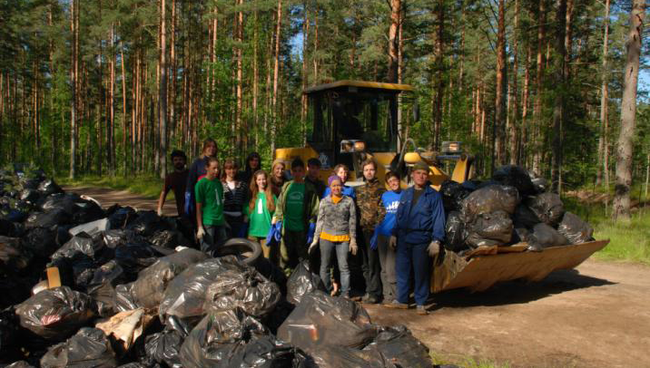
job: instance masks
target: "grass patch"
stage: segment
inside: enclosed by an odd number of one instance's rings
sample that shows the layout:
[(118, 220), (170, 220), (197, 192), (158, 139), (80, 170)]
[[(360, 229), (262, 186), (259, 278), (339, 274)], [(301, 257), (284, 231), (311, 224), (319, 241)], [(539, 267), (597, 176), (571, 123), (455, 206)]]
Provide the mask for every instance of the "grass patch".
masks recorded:
[(484, 359), (478, 360), (472, 357), (468, 356), (456, 355), (448, 354), (444, 355), (442, 354), (438, 354), (434, 352), (430, 352), (430, 356), (435, 364), (433, 365), (438, 365), (453, 364), (465, 368), (509, 368), (511, 364), (505, 363), (499, 363), (492, 361)]
[(585, 203), (571, 197), (563, 199), (567, 210), (574, 213), (591, 224), (594, 229), (594, 237), (599, 240), (604, 239), (610, 239), (610, 243), (602, 250), (594, 254), (594, 258), (600, 260), (634, 262), (650, 265), (650, 213), (644, 205), (635, 208), (630, 221), (612, 221), (611, 216), (611, 204), (599, 203)]
[[(67, 177), (56, 178), (57, 183), (63, 186), (87, 186), (102, 187), (123, 190), (127, 190), (132, 193), (140, 195), (147, 198), (154, 199), (158, 198), (162, 189), (163, 180), (154, 176), (138, 176), (138, 178), (118, 176), (113, 177), (107, 176), (85, 176), (72, 180)], [(173, 192), (171, 190), (167, 200), (173, 200)]]

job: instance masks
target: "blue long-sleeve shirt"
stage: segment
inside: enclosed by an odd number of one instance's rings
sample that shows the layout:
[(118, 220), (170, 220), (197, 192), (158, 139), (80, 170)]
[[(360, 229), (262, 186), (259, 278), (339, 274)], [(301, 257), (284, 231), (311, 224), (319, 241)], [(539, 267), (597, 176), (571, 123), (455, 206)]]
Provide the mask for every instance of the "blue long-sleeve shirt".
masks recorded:
[(435, 240), (443, 242), (445, 235), (445, 217), (443, 204), (441, 195), (435, 190), (427, 185), (416, 204), (412, 206), (415, 190), (413, 186), (404, 191), (401, 197), (396, 216), (396, 223), (394, 228), (392, 234), (398, 236), (400, 242), (404, 241), (408, 243), (415, 244), (428, 243)]
[(186, 186), (186, 201), (185, 206), (186, 214), (191, 216), (194, 212), (195, 193), (195, 186), (198, 181), (200, 177), (206, 175), (207, 170), (206, 169), (207, 157), (203, 156), (195, 160), (190, 167)]
[(392, 191), (388, 191), (383, 193), (381, 198), (382, 200), (382, 204), (386, 210), (386, 214), (382, 222), (377, 226), (376, 231), (378, 235), (386, 236), (390, 236), (394, 227), (395, 227), (397, 210), (398, 209), (402, 191), (398, 192)]
[[(343, 185), (342, 191), (342, 195), (350, 197), (356, 201), (356, 193), (353, 187), (345, 185)], [(324, 198), (331, 194), (331, 190), (329, 186), (325, 189), (323, 196), (321, 197)]]

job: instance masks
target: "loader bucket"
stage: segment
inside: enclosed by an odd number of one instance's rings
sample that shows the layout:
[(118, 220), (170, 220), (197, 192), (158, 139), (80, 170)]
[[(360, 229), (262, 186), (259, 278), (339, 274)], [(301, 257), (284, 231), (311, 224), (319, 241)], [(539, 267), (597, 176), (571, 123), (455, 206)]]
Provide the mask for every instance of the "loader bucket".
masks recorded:
[(484, 291), (499, 282), (520, 279), (531, 281), (539, 281), (555, 270), (568, 269), (574, 268), (608, 244), (610, 240), (603, 240), (579, 244), (546, 248), (541, 252), (535, 252), (525, 251), (527, 245), (523, 243), (509, 247), (496, 247), (486, 252), (491, 254), (464, 257), (452, 252), (447, 252), (434, 264), (431, 280), (431, 291), (435, 293), (456, 288), (468, 288), (472, 291)]

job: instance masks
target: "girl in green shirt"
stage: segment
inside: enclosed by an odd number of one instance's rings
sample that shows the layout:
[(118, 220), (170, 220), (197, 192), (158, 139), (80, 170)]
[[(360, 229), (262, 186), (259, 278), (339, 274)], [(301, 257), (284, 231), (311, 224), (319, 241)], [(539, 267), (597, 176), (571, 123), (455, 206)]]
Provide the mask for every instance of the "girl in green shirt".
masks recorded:
[(272, 192), (271, 186), (269, 184), (269, 174), (263, 170), (258, 170), (253, 175), (250, 185), (250, 202), (246, 209), (249, 221), (249, 227), (248, 236), (250, 240), (257, 241), (262, 245), (264, 257), (273, 261), (270, 257), (275, 258), (275, 254), (266, 243), (266, 237), (270, 230), (271, 226), (271, 220), (276, 208), (277, 197)]

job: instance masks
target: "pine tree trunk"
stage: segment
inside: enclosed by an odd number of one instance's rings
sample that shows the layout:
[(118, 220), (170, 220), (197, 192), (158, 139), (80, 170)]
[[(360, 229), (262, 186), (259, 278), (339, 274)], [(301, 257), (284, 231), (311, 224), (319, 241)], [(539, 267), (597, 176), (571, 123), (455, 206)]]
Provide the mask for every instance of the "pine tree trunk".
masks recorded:
[(278, 0), (275, 38), (275, 54), (274, 59), (275, 59), (273, 75), (273, 90), (271, 120), (271, 153), (274, 158), (275, 156), (276, 138), (278, 121), (277, 120), (277, 105), (278, 89), (279, 75), (280, 53), (281, 27), (282, 21), (282, 0)]
[[(303, 27), (302, 32), (303, 32), (302, 55), (302, 87), (303, 91), (309, 86), (308, 76), (308, 62), (307, 57), (308, 53), (307, 51), (309, 39), (310, 26), (309, 22), (307, 1), (303, 1)], [(301, 135), (303, 138), (302, 146), (306, 146), (307, 130), (306, 132), (307, 123), (308, 101), (307, 95), (301, 92)]]
[(613, 219), (630, 220), (630, 196), (632, 181), (633, 142), (635, 127), (636, 102), (640, 59), (642, 41), (643, 23), (645, 12), (645, 0), (634, 0), (630, 16), (630, 29), (627, 40), (627, 57), (624, 78), (624, 86), (621, 107), (621, 125), (617, 148), (616, 177), (615, 195), (613, 203)]
[(533, 113), (533, 127), (532, 131), (533, 145), (533, 172), (537, 174), (541, 174), (542, 149), (542, 144), (543, 140), (541, 136), (541, 130), (542, 118), (541, 114), (542, 106), (543, 82), (544, 61), (543, 54), (545, 42), (546, 7), (546, 0), (539, 0), (538, 26), (537, 41), (538, 39), (537, 57), (536, 84), (535, 99)]
[(608, 125), (608, 53), (609, 31), (609, 20), (610, 0), (605, 0), (604, 32), (603, 39), (602, 64), (601, 73), (601, 90), (600, 113), (600, 134), (598, 144), (598, 159), (596, 185), (599, 186), (602, 184), (603, 174), (605, 175), (605, 181), (609, 188), (608, 141), (608, 132), (606, 128)]
[(166, 39), (167, 35), (166, 24), (166, 4), (165, 0), (161, 0), (160, 29), (161, 27), (160, 52), (160, 65), (159, 108), (160, 134), (160, 161), (159, 165), (160, 169), (160, 176), (163, 180), (167, 174), (167, 167), (166, 163), (167, 153), (167, 115), (168, 111), (167, 106), (167, 84), (168, 80), (167, 73), (167, 52)]
[(520, 145), (519, 108), (518, 81), (519, 64), (518, 63), (518, 54), (519, 14), (519, 0), (515, 0), (513, 39), (513, 70), (511, 80), (511, 92), (509, 95), (512, 99), (512, 106), (511, 125), (512, 129), (510, 139), (510, 165), (519, 165), (520, 161), (520, 155), (519, 151)]
[(505, 0), (499, 0), (497, 47), (496, 87), (496, 92), (495, 121), (493, 125), (493, 141), (495, 152), (493, 152), (492, 167), (493, 172), (495, 164), (499, 166), (504, 164), (506, 160), (505, 123), (507, 111), (506, 107), (507, 89), (507, 76), (505, 27)]
[(122, 144), (123, 150), (123, 154), (124, 176), (126, 177), (129, 172), (129, 167), (128, 163), (129, 151), (127, 144), (129, 133), (127, 122), (127, 96), (125, 66), (125, 59), (123, 50), (123, 46), (120, 42), (121, 69), (122, 83), (122, 117), (123, 135)]
[[(243, 109), (243, 30), (244, 26), (243, 19), (243, 13), (241, 10), (237, 12), (237, 38), (238, 44), (236, 48), (236, 98), (236, 132), (237, 140), (236, 151), (238, 155), (248, 150), (246, 137), (247, 128), (244, 124), (242, 117)], [(243, 7), (243, 0), (238, 0), (238, 5)]]
[(551, 176), (552, 180), (552, 190), (557, 193), (561, 193), (561, 188), (560, 177), (563, 146), (562, 140), (564, 116), (564, 103), (565, 69), (565, 59), (567, 51), (565, 48), (567, 0), (557, 0), (556, 33), (555, 47), (557, 56), (555, 58), (555, 81), (554, 85), (556, 88), (554, 100), (553, 115), (552, 164)]
[(72, 40), (71, 45), (72, 49), (71, 56), (72, 60), (71, 65), (71, 86), (72, 90), (71, 105), (71, 117), (70, 142), (71, 146), (70, 155), (69, 177), (74, 180), (76, 176), (76, 159), (77, 141), (76, 143), (77, 115), (77, 67), (77, 48), (78, 44), (77, 33), (77, 24), (78, 0), (71, 0), (71, 30)]
[(401, 15), (401, 0), (390, 0), (390, 25), (388, 35), (388, 72), (387, 81), (390, 83), (396, 83), (398, 78), (398, 51), (399, 45), (398, 32), (401, 21), (400, 13)]

